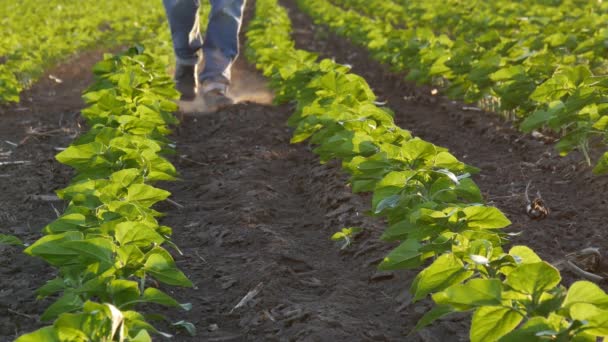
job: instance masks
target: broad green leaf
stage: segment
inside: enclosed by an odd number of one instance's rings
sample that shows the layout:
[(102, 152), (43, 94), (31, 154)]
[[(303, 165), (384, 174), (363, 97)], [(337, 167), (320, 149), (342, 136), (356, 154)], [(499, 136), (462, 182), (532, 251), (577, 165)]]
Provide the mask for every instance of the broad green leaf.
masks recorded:
[(405, 161), (411, 162), (420, 159), (428, 159), (435, 156), (438, 152), (435, 145), (417, 138), (414, 138), (402, 144), (402, 149), (401, 151)]
[(31, 333), (26, 334), (19, 337), (14, 342), (42, 342), (40, 341), (49, 342), (61, 342), (53, 326), (48, 326), (43, 328), (42, 328)]
[(583, 303), (592, 304), (601, 309), (608, 310), (608, 295), (597, 285), (589, 281), (578, 281), (573, 283), (568, 290), (567, 294), (562, 306), (567, 309), (573, 305), (579, 303)]
[(470, 206), (462, 209), (466, 216), (467, 226), (472, 229), (496, 229), (503, 228), (511, 224), (511, 223), (500, 210), (494, 207), (480, 206)]
[(412, 268), (419, 266), (422, 262), (421, 256), (422, 254), (419, 250), (421, 246), (419, 242), (412, 239), (408, 239), (400, 244), (400, 245), (391, 251), (384, 259), (379, 266), (380, 269), (385, 270), (405, 269)]
[(44, 259), (51, 264), (56, 266), (68, 264), (70, 261), (75, 262), (78, 255), (78, 252), (64, 245), (65, 241), (77, 240), (81, 240), (83, 237), (82, 233), (73, 231), (60, 234), (45, 235), (23, 251), (27, 254), (40, 257)]
[(156, 203), (165, 199), (170, 196), (170, 192), (145, 184), (132, 184), (128, 189), (127, 201), (134, 201), (138, 202), (143, 206), (147, 207), (151, 206)]
[(174, 299), (170, 296), (163, 292), (155, 288), (147, 288), (144, 292), (142, 299), (145, 301), (159, 304), (172, 307), (180, 307), (184, 310), (189, 311), (192, 307), (191, 303), (180, 304)]
[(511, 66), (504, 68), (500, 69), (497, 71), (491, 74), (490, 77), (493, 81), (507, 81), (512, 79), (521, 74), (525, 74), (525, 70), (523, 66), (519, 65), (513, 65), (515, 66)]
[(92, 142), (81, 145), (74, 145), (70, 146), (63, 151), (56, 155), (56, 159), (61, 163), (71, 166), (79, 170), (90, 170), (93, 168), (99, 168), (103, 165), (109, 166), (109, 162), (104, 157), (106, 147), (102, 144), (98, 142)]
[(519, 246), (514, 246), (509, 250), (509, 254), (516, 258), (517, 262), (520, 263), (525, 264), (542, 262), (542, 260), (533, 250), (526, 246), (522, 246), (518, 245)]
[(152, 340), (147, 330), (141, 330), (139, 331), (136, 336), (131, 339), (130, 342), (152, 342)]
[(103, 268), (107, 268), (113, 265), (114, 261), (114, 255), (115, 246), (112, 241), (106, 238), (93, 238), (79, 241), (68, 241), (63, 243), (62, 246), (70, 250), (77, 252), (80, 257), (95, 261), (101, 263)]
[(505, 284), (518, 291), (535, 296), (539, 296), (541, 292), (550, 290), (559, 284), (561, 277), (558, 270), (551, 265), (545, 262), (538, 262), (536, 263), (522, 264), (509, 273), (505, 281)]
[[(536, 316), (531, 318), (520, 327), (517, 329), (500, 338), (500, 342), (519, 342), (523, 341), (538, 342), (547, 341), (547, 338), (558, 334), (559, 330), (545, 317)], [(565, 320), (565, 317), (560, 317), (564, 320)]]
[(74, 311), (82, 308), (84, 302), (75, 294), (70, 292), (66, 292), (66, 293), (46, 309), (40, 318), (43, 321), (48, 321), (57, 318), (60, 314)]
[(474, 271), (466, 270), (463, 263), (451, 253), (446, 253), (437, 258), (433, 263), (417, 275), (412, 284), (410, 292), (414, 293), (414, 301), (421, 299), (431, 293), (441, 291), (455, 284), (459, 284), (473, 275)]
[(145, 263), (144, 270), (149, 273), (158, 280), (169, 285), (191, 287), (192, 283), (188, 279), (180, 270), (178, 270), (169, 254), (166, 252), (156, 252), (149, 255)]
[(524, 132), (531, 132), (532, 130), (540, 128), (558, 115), (564, 110), (565, 106), (562, 101), (555, 101), (548, 104), (548, 109), (539, 109), (535, 111), (524, 119), (520, 125), (520, 129)]
[(595, 129), (602, 131), (606, 131), (608, 128), (608, 115), (602, 115), (593, 125), (592, 127)]
[(466, 283), (461, 285), (455, 285), (446, 289), (443, 293), (445, 294), (445, 302), (441, 302), (438, 304), (457, 304), (471, 306), (483, 306), (500, 305), (502, 297), (502, 284), (500, 280), (496, 279), (473, 279)]
[(383, 233), (381, 237), (384, 240), (389, 241), (402, 240), (407, 238), (407, 234), (411, 232), (418, 227), (414, 224), (410, 223), (409, 218), (398, 222), (389, 226)]
[(64, 232), (69, 231), (79, 231), (81, 227), (85, 226), (86, 222), (86, 217), (84, 214), (76, 212), (68, 213), (66, 212), (56, 220), (51, 223), (44, 228), (44, 232), (48, 234), (55, 234)]
[(37, 293), (40, 299), (56, 293), (66, 288), (65, 280), (62, 278), (58, 277), (48, 281), (41, 287), (37, 290)]
[(414, 329), (419, 330), (431, 324), (436, 320), (455, 311), (450, 305), (435, 305), (430, 311), (426, 312), (422, 318), (418, 321)]
[(125, 246), (121, 246), (117, 248), (117, 267), (121, 268), (126, 266), (139, 268), (139, 264), (143, 263), (145, 255), (137, 246), (131, 245), (127, 245)]
[(608, 310), (603, 310), (591, 304), (585, 303), (577, 303), (570, 306), (570, 316), (574, 319), (582, 321), (586, 321), (585, 330), (588, 333), (598, 336), (608, 337)]
[(593, 173), (598, 174), (603, 174), (607, 172), (608, 172), (608, 152), (605, 152), (600, 158), (597, 163), (593, 170)]
[(469, 178), (460, 179), (459, 183), (456, 187), (456, 193), (463, 199), (472, 203), (479, 203), (483, 201), (483, 196), (482, 198), (481, 192), (477, 185)]
[(141, 247), (146, 247), (153, 243), (160, 244), (166, 240), (151, 227), (142, 223), (128, 222), (124, 222), (117, 225), (115, 229), (116, 239), (122, 246), (130, 244)]
[(374, 209), (374, 214), (378, 214), (387, 209), (391, 209), (396, 207), (398, 204), (401, 198), (401, 196), (397, 194), (398, 195), (393, 195), (385, 198), (380, 201), (376, 207), (375, 211)]
[(473, 315), (470, 332), (471, 342), (475, 342), (496, 341), (517, 327), (524, 317), (512, 309), (503, 307), (493, 306), (484, 306), (477, 309)]
[(112, 303), (120, 308), (124, 304), (138, 300), (140, 296), (139, 284), (135, 281), (123, 279), (115, 279), (109, 284), (108, 291), (112, 299)]
[(549, 79), (537, 87), (530, 96), (530, 100), (531, 99), (537, 102), (543, 103), (547, 103), (559, 100), (565, 95), (569, 94), (573, 92), (576, 86), (574, 82), (567, 77), (569, 76), (562, 74), (555, 74)]

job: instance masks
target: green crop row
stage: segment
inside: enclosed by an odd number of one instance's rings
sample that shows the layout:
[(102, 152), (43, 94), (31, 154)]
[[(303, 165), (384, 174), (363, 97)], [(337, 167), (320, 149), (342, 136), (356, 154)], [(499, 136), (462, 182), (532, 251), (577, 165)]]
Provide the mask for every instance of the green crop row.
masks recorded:
[[(500, 106), (496, 109), (515, 113), (521, 129), (526, 132), (546, 127), (562, 136), (555, 148), (563, 155), (577, 149), (582, 152), (590, 165), (589, 148), (598, 142), (603, 149), (608, 141), (608, 110), (606, 94), (608, 90), (608, 61), (605, 57), (607, 50), (605, 43), (608, 36), (606, 4), (598, 2), (561, 1), (557, 7), (546, 2), (524, 3), (503, 1), (462, 3), (458, 1), (444, 1), (406, 2), (402, 5), (389, 1), (375, 1), (371, 6), (369, 1), (353, 0), (332, 0), (338, 7), (325, 0), (316, 0), (311, 2), (299, 1), (301, 7), (319, 23), (329, 26), (338, 33), (369, 49), (374, 58), (391, 66), (396, 71), (408, 71), (407, 78), (419, 82), (440, 84), (448, 96), (470, 102), (480, 102), (494, 108), (495, 101)], [(595, 173), (608, 172), (608, 151), (596, 162)]]
[[(43, 74), (46, 68), (76, 52), (86, 49), (122, 45), (154, 37), (159, 30), (169, 31), (161, 2), (137, 1), (108, 1), (86, 0), (74, 1), (54, 0), (48, 1), (24, 0), (22, 1), (0, 1), (0, 12), (3, 16), (0, 20), (0, 103), (11, 102), (18, 102), (20, 92), (28, 87)], [(164, 45), (170, 44), (170, 40), (165, 40)]]
[[(161, 246), (168, 245), (179, 251), (170, 239), (172, 228), (158, 224), (157, 218), (162, 214), (151, 208), (154, 204), (167, 198), (171, 193), (149, 185), (155, 181), (176, 179), (176, 171), (172, 164), (161, 155), (172, 151), (172, 146), (165, 136), (169, 133), (168, 125), (177, 123), (172, 114), (177, 108), (174, 101), (178, 96), (172, 81), (165, 71), (166, 65), (138, 48), (132, 48), (122, 55), (113, 56), (109, 55), (94, 67), (96, 82), (83, 94), (88, 107), (81, 111), (91, 130), (78, 138), (67, 148), (56, 156), (57, 160), (74, 168), (77, 173), (70, 185), (58, 192), (59, 197), (68, 201), (68, 207), (59, 218), (44, 228), (45, 235), (25, 250), (27, 254), (41, 258), (59, 269), (57, 276), (38, 289), (39, 298), (58, 295), (58, 299), (40, 316), (43, 321), (54, 320), (54, 324), (20, 337), (17, 342), (60, 341), (150, 341), (149, 332), (159, 333), (135, 308), (140, 303), (152, 303), (189, 309), (190, 304), (181, 304), (154, 286), (157, 282), (178, 286), (191, 286), (191, 283), (177, 267), (170, 253)], [(186, 328), (193, 328), (189, 323), (181, 322)]]
[[(401, 242), (380, 264), (380, 269), (391, 270), (427, 266), (413, 280), (410, 290), (415, 301), (431, 296), (437, 305), (418, 322), (416, 329), (420, 329), (442, 316), (459, 311), (473, 312), (470, 336), (472, 341), (535, 341), (554, 340), (596, 341), (596, 337), (608, 335), (608, 295), (596, 285), (587, 281), (576, 282), (568, 289), (561, 285), (560, 271), (541, 259), (527, 246), (513, 246), (507, 252), (503, 247), (509, 236), (500, 230), (511, 223), (497, 208), (485, 205), (479, 190), (469, 175), (477, 170), (460, 162), (445, 149), (415, 137), (395, 125), (390, 111), (375, 104), (375, 96), (363, 78), (348, 72), (349, 68), (327, 59), (318, 62), (315, 54), (294, 48), (295, 42), (290, 38), (291, 24), (285, 10), (278, 6), (277, 0), (256, 0), (256, 15), (249, 27), (247, 55), (270, 80), (278, 102), (294, 101), (296, 110), (288, 123), (295, 128), (292, 142), (311, 141), (322, 162), (332, 159), (341, 160), (343, 169), (350, 174), (350, 184), (354, 192), (373, 192), (371, 213), (386, 219), (388, 225), (382, 239)], [(304, 2), (321, 11), (328, 10), (323, 3), (312, 0)], [(355, 230), (343, 229), (340, 236), (347, 237)]]

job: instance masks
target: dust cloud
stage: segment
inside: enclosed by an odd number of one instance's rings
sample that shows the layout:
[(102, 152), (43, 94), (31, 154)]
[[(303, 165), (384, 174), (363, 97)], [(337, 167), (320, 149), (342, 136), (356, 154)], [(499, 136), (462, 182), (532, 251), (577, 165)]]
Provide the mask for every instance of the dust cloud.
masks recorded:
[[(232, 98), (236, 103), (245, 102), (250, 102), (262, 104), (271, 104), (273, 99), (273, 93), (267, 88), (267, 80), (261, 75), (252, 70), (253, 69), (245, 64), (247, 63), (239, 58), (232, 67), (232, 83), (228, 90), (228, 96)], [(207, 112), (205, 103), (201, 96), (198, 94), (194, 101), (178, 101), (181, 113), (203, 113)]]

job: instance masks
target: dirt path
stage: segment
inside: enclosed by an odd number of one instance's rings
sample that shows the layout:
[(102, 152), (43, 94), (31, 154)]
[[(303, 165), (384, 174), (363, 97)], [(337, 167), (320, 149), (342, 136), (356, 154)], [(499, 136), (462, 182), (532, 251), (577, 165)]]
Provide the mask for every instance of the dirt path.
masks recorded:
[[(177, 261), (196, 285), (198, 289), (173, 291), (181, 300), (195, 302), (192, 312), (172, 314), (175, 318), (191, 320), (199, 329), (200, 335), (191, 339), (180, 336), (180, 340), (204, 341), (280, 340), (345, 340), (352, 336), (362, 340), (385, 335), (393, 339), (400, 335), (399, 316), (386, 317), (385, 312), (396, 306), (395, 297), (398, 287), (382, 289), (381, 281), (392, 278), (391, 274), (377, 274), (371, 263), (382, 253), (375, 241), (379, 228), (360, 240), (365, 243), (345, 254), (328, 237), (343, 225), (360, 224), (359, 200), (351, 195), (334, 168), (320, 166), (306, 146), (289, 146), (290, 133), (284, 124), (291, 109), (285, 106), (273, 107), (255, 104), (242, 104), (223, 112), (185, 121), (179, 135), (175, 136), (181, 157), (176, 160), (177, 169), (181, 170), (183, 181), (167, 185), (167, 189), (174, 193), (174, 200), (186, 207), (181, 210), (167, 206), (161, 209), (169, 214), (163, 223), (176, 228), (175, 240), (186, 255)], [(240, 309), (232, 310), (244, 296), (259, 285), (262, 290), (249, 304)], [(367, 229), (376, 226), (368, 222)]]
[[(323, 27), (313, 26), (309, 17), (299, 11), (294, 0), (284, 0), (283, 4), (289, 8), (295, 34), (296, 44), (299, 48), (320, 52), (321, 56), (330, 58), (353, 66), (353, 72), (363, 76), (369, 83), (381, 101), (387, 101), (387, 106), (395, 111), (395, 119), (400, 126), (411, 130), (413, 134), (441, 146), (446, 147), (460, 159), (483, 170), (475, 178), (486, 199), (505, 212), (513, 222), (512, 232), (523, 232), (520, 236), (512, 239), (513, 244), (527, 244), (548, 261), (560, 260), (564, 254), (590, 246), (599, 247), (605, 253), (608, 249), (608, 241), (605, 237), (606, 210), (608, 186), (608, 176), (594, 176), (580, 155), (575, 153), (565, 158), (559, 157), (551, 145), (521, 134), (493, 114), (462, 109), (464, 105), (438, 96), (432, 96), (430, 88), (416, 86), (403, 80), (403, 75), (392, 74), (387, 67), (370, 60), (366, 51), (333, 34)], [(528, 181), (532, 181), (531, 197), (539, 191), (552, 212), (547, 219), (540, 221), (530, 221), (525, 212), (524, 190)], [(568, 272), (563, 273), (567, 284), (578, 279)]]

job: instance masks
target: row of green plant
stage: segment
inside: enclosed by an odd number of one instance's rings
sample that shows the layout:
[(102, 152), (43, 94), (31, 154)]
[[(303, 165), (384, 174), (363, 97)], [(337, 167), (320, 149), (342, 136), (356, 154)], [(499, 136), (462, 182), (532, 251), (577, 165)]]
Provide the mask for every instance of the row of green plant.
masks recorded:
[[(18, 102), (20, 92), (29, 87), (42, 75), (46, 68), (78, 51), (94, 48), (103, 48), (140, 41), (152, 37), (156, 37), (156, 33), (163, 30), (168, 32), (162, 2), (134, 1), (102, 1), (90, 0), (74, 1), (54, 0), (48, 1), (24, 0), (22, 1), (0, 1), (0, 12), (2, 16), (0, 23), (0, 103)], [(165, 44), (170, 44), (170, 40), (165, 40)]]
[[(340, 34), (367, 48), (375, 59), (390, 66), (396, 71), (408, 73), (408, 79), (440, 86), (448, 96), (468, 102), (477, 102), (490, 109), (512, 113), (524, 132), (543, 128), (552, 130), (561, 136), (556, 148), (562, 156), (574, 150), (580, 150), (591, 166), (590, 148), (595, 145), (604, 148), (608, 138), (608, 108), (605, 95), (608, 90), (608, 61), (605, 57), (607, 50), (605, 43), (608, 32), (605, 23), (608, 18), (607, 5), (600, 2), (566, 1), (525, 3), (504, 1), (483, 2), (437, 1), (413, 2), (378, 1), (348, 0), (317, 0), (313, 1), (299, 1), (301, 8), (312, 16), (316, 22), (328, 26)], [(596, 161), (595, 173), (608, 172), (608, 151)]]
[[(74, 168), (77, 172), (71, 184), (58, 192), (59, 197), (68, 202), (65, 212), (56, 220), (43, 229), (45, 235), (25, 250), (27, 254), (41, 258), (58, 269), (58, 274), (37, 291), (39, 298), (58, 296), (40, 317), (44, 321), (55, 321), (52, 325), (19, 337), (17, 342), (60, 341), (151, 341), (149, 333), (159, 333), (135, 307), (142, 302), (189, 309), (190, 304), (181, 304), (158, 288), (158, 282), (178, 286), (193, 286), (177, 267), (171, 255), (163, 246), (169, 246), (179, 253), (179, 249), (171, 242), (172, 229), (157, 222), (161, 213), (151, 208), (154, 204), (167, 198), (171, 193), (150, 185), (156, 181), (176, 179), (176, 171), (172, 164), (161, 155), (172, 152), (172, 144), (165, 136), (170, 132), (168, 126), (178, 123), (172, 114), (177, 108), (174, 101), (179, 97), (172, 81), (165, 71), (166, 65), (138, 47), (116, 56), (108, 55), (94, 67), (95, 81), (83, 96), (88, 106), (81, 111), (91, 130), (76, 139), (70, 146), (56, 156), (58, 161)], [(176, 323), (191, 330), (193, 326), (185, 321)]]
[[(323, 162), (333, 159), (341, 160), (343, 168), (350, 174), (350, 184), (354, 192), (373, 192), (371, 213), (386, 219), (389, 225), (383, 235), (384, 240), (401, 242), (380, 264), (381, 269), (390, 270), (425, 267), (412, 282), (410, 290), (415, 301), (431, 296), (436, 304), (418, 323), (416, 328), (420, 329), (442, 316), (459, 311), (473, 311), (470, 335), (471, 341), (532, 341), (555, 340), (596, 341), (596, 337), (608, 335), (608, 295), (596, 285), (587, 281), (576, 282), (568, 289), (561, 285), (560, 271), (541, 259), (527, 246), (513, 246), (507, 251), (503, 246), (508, 240), (508, 235), (500, 230), (511, 223), (498, 209), (484, 204), (479, 189), (469, 176), (477, 170), (459, 161), (445, 149), (415, 137), (395, 125), (390, 110), (375, 105), (376, 98), (364, 79), (349, 72), (349, 68), (327, 59), (318, 62), (315, 54), (294, 48), (294, 41), (290, 38), (291, 24), (285, 10), (279, 7), (276, 0), (256, 0), (256, 17), (249, 27), (247, 55), (270, 80), (278, 102), (293, 101), (296, 109), (288, 124), (295, 128), (292, 142), (297, 143), (308, 139)], [(339, 235), (349, 238), (354, 229), (343, 229)]]

